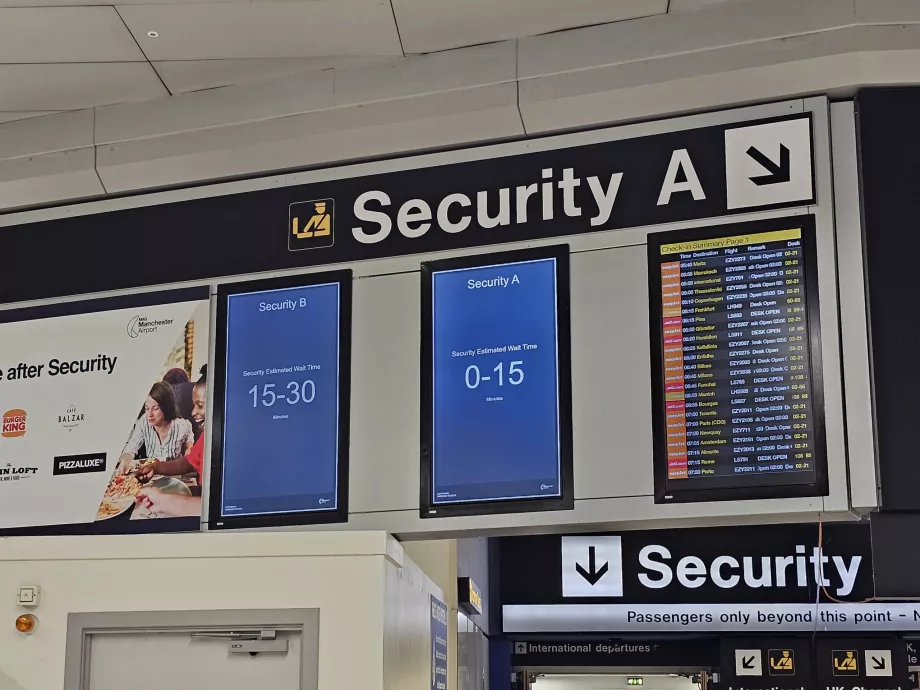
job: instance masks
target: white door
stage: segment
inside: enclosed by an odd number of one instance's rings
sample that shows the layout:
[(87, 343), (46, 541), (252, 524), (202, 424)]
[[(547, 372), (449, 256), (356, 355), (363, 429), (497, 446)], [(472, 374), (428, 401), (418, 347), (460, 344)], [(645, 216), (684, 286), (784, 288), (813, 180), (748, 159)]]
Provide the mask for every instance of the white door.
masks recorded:
[(90, 649), (88, 690), (263, 690), (300, 690), (301, 656), (301, 633), (278, 631), (278, 638), (289, 641), (287, 653), (233, 654), (229, 653), (230, 639), (194, 637), (188, 632), (142, 633), (93, 633)]

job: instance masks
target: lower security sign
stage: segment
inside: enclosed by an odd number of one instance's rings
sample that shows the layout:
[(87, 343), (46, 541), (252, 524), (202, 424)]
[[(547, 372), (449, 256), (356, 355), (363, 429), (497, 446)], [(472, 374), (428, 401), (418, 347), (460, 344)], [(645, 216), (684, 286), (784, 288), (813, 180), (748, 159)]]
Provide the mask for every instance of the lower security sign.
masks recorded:
[(770, 675), (795, 675), (795, 659), (794, 650), (787, 648), (781, 649), (772, 649), (768, 651), (769, 671)]
[(909, 687), (906, 643), (892, 636), (862, 639), (832, 640), (817, 639), (815, 643), (815, 656), (817, 664), (818, 687), (827, 690), (903, 690)]
[(723, 636), (721, 652), (722, 684), (724, 690), (800, 690), (811, 682), (810, 658), (811, 652), (809, 641), (805, 639), (737, 639)]
[(854, 650), (832, 650), (833, 675), (857, 675), (859, 671), (857, 657), (857, 652)]

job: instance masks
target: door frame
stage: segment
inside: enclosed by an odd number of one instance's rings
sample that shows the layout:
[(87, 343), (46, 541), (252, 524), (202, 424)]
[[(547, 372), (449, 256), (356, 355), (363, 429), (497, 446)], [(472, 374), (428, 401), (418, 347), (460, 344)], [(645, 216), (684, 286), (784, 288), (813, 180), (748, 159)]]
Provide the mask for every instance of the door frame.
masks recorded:
[(68, 614), (65, 660), (64, 690), (89, 690), (91, 649), (93, 636), (108, 634), (139, 634), (173, 632), (180, 633), (205, 632), (248, 632), (270, 629), (301, 632), (300, 690), (318, 690), (319, 632), (319, 609), (303, 609), (210, 610), (99, 612), (73, 613)]

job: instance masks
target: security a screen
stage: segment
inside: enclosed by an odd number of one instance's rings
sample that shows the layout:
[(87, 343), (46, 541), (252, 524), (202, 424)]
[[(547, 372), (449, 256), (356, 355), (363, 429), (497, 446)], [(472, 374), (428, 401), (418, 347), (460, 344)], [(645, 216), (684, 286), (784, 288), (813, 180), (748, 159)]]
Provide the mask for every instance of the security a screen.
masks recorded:
[(423, 328), (423, 378), (426, 383), (423, 452), (423, 517), (451, 514), (451, 509), (478, 512), (564, 507), (570, 493), (571, 457), (571, 422), (568, 308), (568, 247), (426, 263), (423, 270), (425, 324)]
[(347, 495), (347, 482), (343, 474), (343, 458), (347, 456), (347, 429), (342, 392), (347, 390), (347, 336), (345, 307), (350, 295), (350, 277), (325, 275), (223, 286), (219, 298), (223, 381), (220, 387), (222, 416), (219, 442), (215, 439), (216, 472), (219, 477), (219, 502), (211, 508), (215, 527), (233, 527), (246, 518), (257, 525), (260, 520), (275, 524), (279, 515), (296, 524), (330, 520), (343, 515), (343, 495)]
[(660, 502), (824, 495), (827, 491), (814, 226), (811, 216), (721, 228), (654, 234), (648, 242), (652, 325), (655, 433), (656, 500)]

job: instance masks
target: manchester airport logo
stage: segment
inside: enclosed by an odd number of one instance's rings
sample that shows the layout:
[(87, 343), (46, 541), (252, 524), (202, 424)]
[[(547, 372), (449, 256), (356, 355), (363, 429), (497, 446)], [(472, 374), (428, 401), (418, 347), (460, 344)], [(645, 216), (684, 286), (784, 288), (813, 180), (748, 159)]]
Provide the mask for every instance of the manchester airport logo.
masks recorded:
[(138, 315), (131, 318), (127, 324), (126, 331), (130, 338), (134, 339), (140, 336), (156, 333), (161, 326), (168, 326), (173, 323), (173, 319), (149, 319), (143, 316)]
[(27, 415), (25, 411), (21, 409), (12, 409), (4, 413), (2, 419), (2, 430), (0, 430), (0, 436), (7, 438), (12, 438), (24, 436), (26, 432), (27, 420)]
[(334, 246), (334, 226), (335, 204), (334, 199), (320, 199), (311, 201), (293, 203), (289, 207), (288, 247), (290, 251), (296, 251)]

